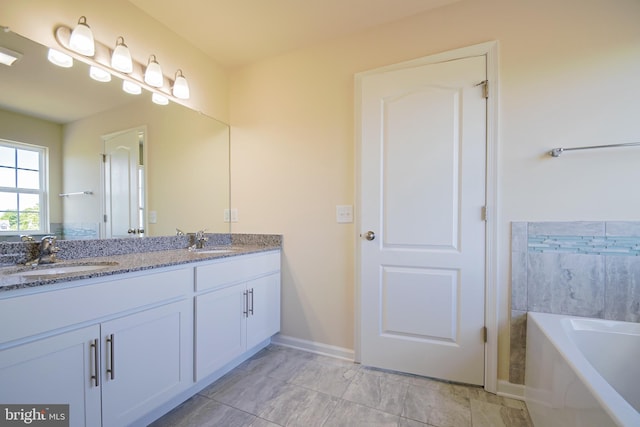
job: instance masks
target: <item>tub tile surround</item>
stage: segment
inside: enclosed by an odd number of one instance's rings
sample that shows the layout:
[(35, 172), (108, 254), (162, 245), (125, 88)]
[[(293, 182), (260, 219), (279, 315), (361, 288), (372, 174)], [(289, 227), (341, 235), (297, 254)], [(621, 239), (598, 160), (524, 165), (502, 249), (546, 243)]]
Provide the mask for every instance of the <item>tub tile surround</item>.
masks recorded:
[(512, 222), (511, 251), (511, 317), (509, 382), (523, 385), (526, 347), (526, 312), (531, 311), (635, 322), (640, 322), (640, 222), (630, 221), (575, 221), (571, 222)]

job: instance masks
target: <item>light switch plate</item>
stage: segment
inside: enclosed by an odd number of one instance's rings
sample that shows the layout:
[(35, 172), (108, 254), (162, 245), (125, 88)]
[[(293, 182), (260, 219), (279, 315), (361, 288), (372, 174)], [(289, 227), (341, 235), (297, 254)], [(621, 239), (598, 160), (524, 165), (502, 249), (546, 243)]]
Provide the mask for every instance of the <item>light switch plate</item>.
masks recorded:
[(353, 205), (336, 205), (336, 221), (339, 223), (353, 223)]
[(224, 222), (238, 222), (238, 210), (237, 208), (234, 208), (230, 209), (224, 209)]
[(149, 223), (152, 224), (156, 224), (157, 222), (157, 211), (149, 211)]

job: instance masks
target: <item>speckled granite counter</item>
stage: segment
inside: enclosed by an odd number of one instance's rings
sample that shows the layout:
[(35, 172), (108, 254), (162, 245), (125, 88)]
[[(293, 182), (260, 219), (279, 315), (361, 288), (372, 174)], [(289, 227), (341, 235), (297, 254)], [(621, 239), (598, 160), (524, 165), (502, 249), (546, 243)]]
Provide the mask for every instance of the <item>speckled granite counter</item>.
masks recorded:
[[(221, 249), (222, 251), (201, 252), (188, 250), (189, 236), (180, 236), (134, 239), (111, 239), (87, 241), (61, 241), (56, 244), (60, 247), (56, 264), (46, 264), (35, 268), (13, 263), (0, 268), (0, 292), (113, 275), (192, 263), (196, 262), (281, 249), (282, 245), (282, 235), (266, 235), (208, 234), (209, 239), (205, 249)], [(6, 261), (10, 255), (23, 261), (34, 252), (33, 243), (2, 243), (0, 247), (0, 257)], [(54, 267), (61, 270), (70, 266), (99, 266), (98, 270), (67, 272), (59, 274), (38, 275), (37, 271)]]

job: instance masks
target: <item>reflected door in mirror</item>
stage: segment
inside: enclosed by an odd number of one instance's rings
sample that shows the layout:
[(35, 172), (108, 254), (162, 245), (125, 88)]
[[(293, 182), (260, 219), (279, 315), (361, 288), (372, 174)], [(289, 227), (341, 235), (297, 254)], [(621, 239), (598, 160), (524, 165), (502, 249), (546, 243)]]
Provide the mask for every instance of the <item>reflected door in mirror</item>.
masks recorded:
[(117, 238), (139, 236), (144, 235), (144, 171), (142, 161), (142, 154), (144, 134), (140, 129), (131, 130), (103, 137), (105, 148), (105, 193), (105, 238)]

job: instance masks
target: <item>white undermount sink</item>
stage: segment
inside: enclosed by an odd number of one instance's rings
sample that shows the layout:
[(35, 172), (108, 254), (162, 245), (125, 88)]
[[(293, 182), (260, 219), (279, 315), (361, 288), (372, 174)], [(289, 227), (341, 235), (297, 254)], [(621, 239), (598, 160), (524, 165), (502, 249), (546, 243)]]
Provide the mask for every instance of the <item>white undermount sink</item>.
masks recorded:
[(190, 252), (197, 254), (222, 254), (235, 252), (235, 250), (231, 248), (214, 248), (208, 249), (204, 248), (206, 249), (191, 249)]
[(32, 267), (22, 267), (14, 271), (5, 272), (6, 275), (13, 276), (36, 277), (59, 275), (77, 273), (89, 272), (103, 269), (117, 265), (115, 262), (106, 262), (102, 263), (70, 264), (49, 264)]

